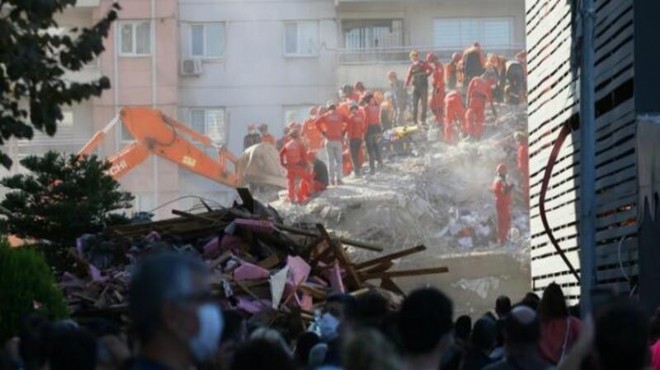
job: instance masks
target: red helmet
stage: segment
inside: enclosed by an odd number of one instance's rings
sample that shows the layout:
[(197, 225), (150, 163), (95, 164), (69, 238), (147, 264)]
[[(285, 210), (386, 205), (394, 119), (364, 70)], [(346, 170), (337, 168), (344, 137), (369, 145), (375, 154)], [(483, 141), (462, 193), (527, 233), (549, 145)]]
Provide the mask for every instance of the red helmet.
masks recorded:
[(437, 60), (437, 58), (434, 53), (430, 52), (426, 55), (426, 62), (431, 63), (435, 63)]
[(462, 56), (461, 53), (457, 52), (455, 52), (454, 54), (453, 52), (452, 59), (455, 62), (461, 61), (460, 60)]
[(397, 75), (395, 71), (390, 71), (387, 73), (387, 77), (388, 79), (397, 78)]
[(507, 173), (507, 168), (505, 164), (501, 163), (497, 166), (496, 172), (497, 171), (498, 174), (503, 174)]

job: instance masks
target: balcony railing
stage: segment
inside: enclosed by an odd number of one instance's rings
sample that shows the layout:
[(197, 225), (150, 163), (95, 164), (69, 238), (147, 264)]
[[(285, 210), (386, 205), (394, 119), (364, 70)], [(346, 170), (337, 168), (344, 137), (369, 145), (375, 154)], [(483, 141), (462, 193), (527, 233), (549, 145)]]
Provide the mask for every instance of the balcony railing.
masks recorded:
[[(340, 49), (338, 53), (339, 55), (339, 63), (343, 65), (378, 64), (378, 63), (387, 64), (398, 64), (409, 61), (409, 52), (414, 49), (419, 51), (422, 57), (431, 50), (443, 61), (449, 60), (454, 52), (463, 50), (465, 48), (458, 48), (454, 49), (446, 48), (435, 48), (431, 46), (404, 46), (406, 47), (363, 49)], [(524, 45), (511, 44), (492, 47), (483, 49), (487, 53), (495, 53), (506, 57), (513, 58), (520, 50), (524, 49)]]

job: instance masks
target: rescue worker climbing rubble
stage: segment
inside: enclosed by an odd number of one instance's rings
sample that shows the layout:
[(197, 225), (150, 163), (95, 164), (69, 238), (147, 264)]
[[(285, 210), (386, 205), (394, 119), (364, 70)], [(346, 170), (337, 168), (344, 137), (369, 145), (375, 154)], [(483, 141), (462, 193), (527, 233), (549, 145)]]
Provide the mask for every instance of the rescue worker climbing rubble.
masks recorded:
[(343, 151), (342, 147), (345, 128), (348, 120), (347, 116), (337, 111), (337, 107), (335, 101), (329, 101), (326, 106), (328, 111), (316, 119), (315, 123), (325, 139), (325, 146), (328, 157), (329, 176), (331, 185), (339, 185), (343, 184), (342, 180), (343, 158)]
[(444, 137), (446, 142), (450, 144), (454, 142), (453, 133), (455, 124), (457, 124), (460, 130), (466, 133), (467, 129), (465, 122), (465, 109), (462, 96), (459, 91), (453, 90), (446, 95), (444, 102), (444, 109), (445, 113), (444, 122)]
[(432, 79), (433, 77), (432, 89), (429, 106), (436, 119), (436, 121), (440, 126), (443, 122), (444, 102), (445, 92), (444, 69), (442, 64), (438, 59), (435, 54), (429, 52), (426, 58), (426, 62), (433, 68)]
[(299, 136), (299, 128), (295, 127), (289, 133), (290, 139), (283, 147), (279, 154), (281, 165), (287, 170), (288, 190), (289, 201), (300, 203), (304, 200), (300, 196), (300, 190), (299, 183), (303, 180), (309, 182), (309, 176), (307, 158), (307, 153), (304, 146)]
[[(413, 95), (412, 99), (413, 109), (413, 119), (415, 124), (420, 123), (420, 117), (421, 119), (421, 123), (426, 123), (426, 118), (428, 98), (428, 78), (432, 71), (432, 67), (427, 63), (419, 58), (419, 52), (416, 50), (412, 50), (410, 54), (411, 65), (409, 67), (406, 79), (405, 86), (407, 87), (412, 84), (413, 88)], [(419, 114), (418, 116), (420, 103), (421, 105), (421, 118)]]
[(511, 191), (514, 185), (507, 182), (507, 168), (505, 164), (499, 164), (496, 169), (496, 177), (492, 184), (491, 189), (495, 196), (495, 201), (497, 217), (497, 243), (504, 244), (507, 240), (511, 222)]
[(485, 106), (487, 101), (489, 102), (492, 110), (495, 117), (497, 117), (497, 113), (494, 107), (491, 84), (486, 78), (486, 76), (473, 78), (468, 86), (467, 97), (467, 110), (465, 119), (466, 123), (466, 130), (469, 135), (476, 139), (480, 139), (483, 132), (483, 126), (485, 119)]
[(365, 94), (362, 100), (364, 104), (362, 111), (364, 115), (366, 127), (365, 141), (369, 158), (370, 174), (375, 174), (376, 170), (376, 161), (380, 171), (383, 167), (380, 146), (380, 136), (382, 132), (382, 128), (380, 120), (380, 107), (374, 98), (372, 93), (368, 91)]
[(517, 144), (517, 165), (522, 181), (522, 189), (523, 193), (524, 203), (529, 208), (529, 151), (528, 146), (527, 139), (526, 135), (522, 132), (514, 132), (514, 138)]

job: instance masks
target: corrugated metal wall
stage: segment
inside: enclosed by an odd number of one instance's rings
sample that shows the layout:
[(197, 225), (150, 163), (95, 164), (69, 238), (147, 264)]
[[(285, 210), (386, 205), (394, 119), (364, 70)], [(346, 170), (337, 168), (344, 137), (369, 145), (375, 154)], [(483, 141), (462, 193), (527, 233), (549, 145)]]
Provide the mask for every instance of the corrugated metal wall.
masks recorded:
[[(636, 166), (635, 139), (635, 108), (633, 96), (633, 0), (597, 0), (596, 39), (596, 132), (597, 243), (598, 285), (615, 287), (621, 294), (629, 290), (629, 279), (637, 275)], [(550, 242), (544, 231), (539, 214), (539, 195), (544, 171), (559, 130), (565, 123), (579, 125), (579, 70), (580, 56), (579, 27), (578, 0), (528, 0), (526, 4), (529, 83), (529, 114), (531, 195), (532, 272), (534, 289), (540, 291), (553, 281), (562, 285), (566, 295), (573, 299), (579, 297), (579, 285)], [(578, 245), (579, 157), (579, 131), (574, 131), (564, 144), (555, 165), (546, 198), (547, 216), (554, 234), (573, 265), (579, 267)]]

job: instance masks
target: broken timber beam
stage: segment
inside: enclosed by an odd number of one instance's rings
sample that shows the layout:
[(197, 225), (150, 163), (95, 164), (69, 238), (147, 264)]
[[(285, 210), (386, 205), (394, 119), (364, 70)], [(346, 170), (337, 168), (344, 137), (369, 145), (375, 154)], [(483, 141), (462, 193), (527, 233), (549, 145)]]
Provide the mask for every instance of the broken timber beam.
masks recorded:
[(355, 265), (355, 268), (359, 270), (385, 262), (400, 258), (406, 256), (426, 250), (426, 248), (423, 244), (418, 246), (396, 252), (383, 256), (367, 261), (360, 263)]
[[(372, 244), (344, 238), (335, 238), (340, 242), (352, 246), (359, 248), (373, 251), (378, 252), (382, 252), (383, 248)], [(273, 224), (278, 228), (282, 230), (301, 235), (313, 237), (319, 237), (320, 235), (316, 233), (310, 231), (299, 229), (284, 225), (278, 224)]]
[(333, 248), (335, 259), (336, 257), (342, 267), (346, 270), (349, 288), (352, 289), (360, 289), (362, 286), (361, 280), (359, 278), (357, 273), (352, 264), (349, 260), (341, 246), (331, 239), (325, 228), (322, 224), (316, 224), (317, 228), (328, 244), (329, 248)]
[(445, 273), (450, 270), (446, 267), (439, 267), (437, 268), (432, 268), (409, 270), (404, 270), (383, 272), (373, 273), (369, 273), (359, 274), (363, 281), (369, 280), (400, 277), (415, 276), (432, 274)]

